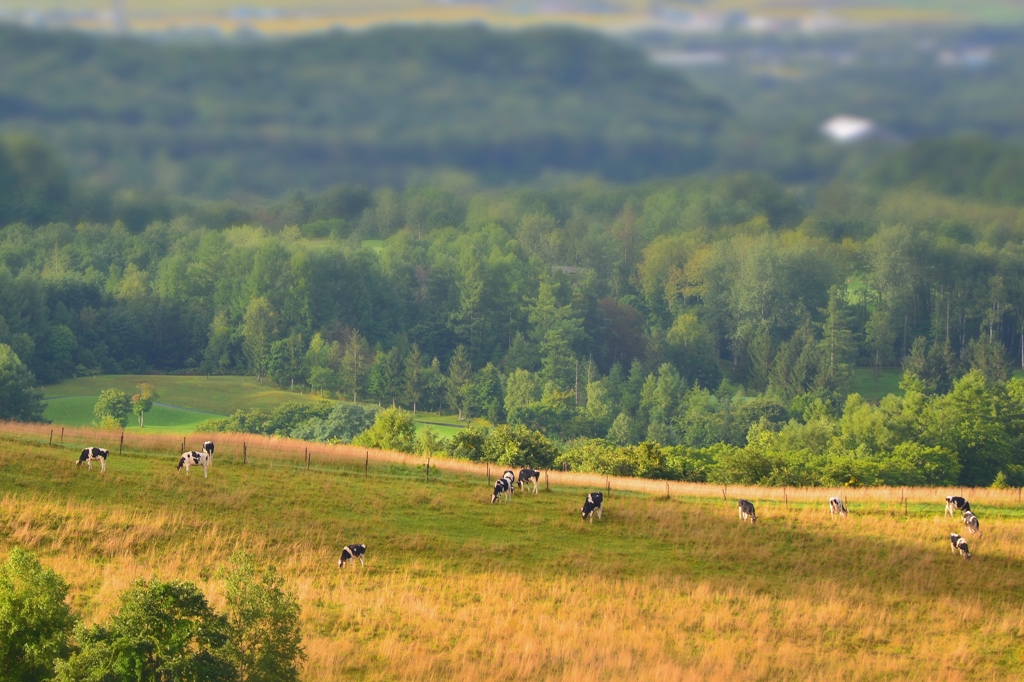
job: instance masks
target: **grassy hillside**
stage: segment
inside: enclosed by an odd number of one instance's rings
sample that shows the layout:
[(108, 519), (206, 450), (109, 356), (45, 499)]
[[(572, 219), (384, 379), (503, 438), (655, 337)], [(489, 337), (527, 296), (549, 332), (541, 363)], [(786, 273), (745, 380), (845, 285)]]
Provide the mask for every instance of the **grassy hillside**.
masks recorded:
[[(834, 678), (965, 679), (1019, 678), (1024, 669), (1022, 601), (1024, 597), (1024, 516), (1014, 494), (968, 490), (983, 522), (984, 538), (973, 541), (974, 561), (952, 557), (945, 537), (958, 523), (942, 519), (941, 491), (912, 491), (906, 518), (897, 491), (848, 491), (853, 514), (843, 522), (830, 522), (823, 508), (829, 490), (787, 491), (788, 505), (754, 496), (761, 517), (757, 526), (742, 525), (719, 489), (692, 485), (673, 490), (673, 498), (612, 490), (603, 520), (584, 525), (577, 512), (584, 490), (569, 485), (583, 477), (552, 478), (552, 490), (491, 506), (482, 472), (443, 463), (425, 483), (423, 467), (374, 459), (365, 478), (361, 451), (353, 461), (319, 451), (309, 472), (300, 465), (301, 444), (273, 441), (245, 467), (226, 441), (208, 479), (174, 473), (175, 440), (111, 457), (106, 476), (73, 467), (75, 439), (102, 440), (98, 434), (70, 435), (64, 448), (26, 440), (31, 428), (6, 426), (0, 434), (0, 554), (17, 545), (30, 547), (72, 583), (74, 608), (91, 622), (110, 613), (119, 592), (137, 577), (189, 577), (221, 603), (222, 587), (213, 570), (240, 546), (277, 565), (300, 600), (308, 659), (303, 679), (578, 679), (583, 678), (704, 679), (726, 675), (756, 679)], [(335, 563), (342, 544), (359, 541), (369, 546), (367, 568), (339, 573)], [(781, 500), (782, 492), (762, 488), (761, 496)]]
[[(213, 417), (229, 415), (237, 410), (263, 409), (269, 411), (286, 401), (314, 401), (320, 399), (314, 395), (281, 390), (268, 383), (261, 385), (252, 377), (238, 376), (100, 375), (73, 379), (45, 387), (44, 394), (47, 404), (44, 417), (56, 424), (68, 426), (88, 426), (94, 421), (93, 407), (101, 391), (107, 388), (117, 388), (130, 395), (137, 392), (136, 386), (143, 382), (149, 383), (160, 395), (159, 401), (147, 415), (145, 429), (140, 429), (134, 419), (129, 421), (127, 430), (181, 433), (193, 432), (198, 424)], [(419, 412), (417, 428), (430, 428), (442, 437), (450, 437), (466, 426), (466, 422), (460, 423), (456, 416), (444, 416), (429, 412)], [(478, 419), (474, 423), (485, 424)]]

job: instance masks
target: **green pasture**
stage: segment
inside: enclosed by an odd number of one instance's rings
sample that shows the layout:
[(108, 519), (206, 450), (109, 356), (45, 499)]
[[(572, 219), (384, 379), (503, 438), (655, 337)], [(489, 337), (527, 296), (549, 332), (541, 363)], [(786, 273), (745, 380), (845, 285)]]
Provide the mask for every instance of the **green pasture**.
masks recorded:
[[(190, 433), (204, 420), (228, 415), (236, 411), (257, 408), (269, 411), (282, 403), (290, 401), (313, 401), (322, 399), (315, 395), (283, 390), (268, 384), (261, 385), (252, 377), (226, 376), (104, 375), (71, 379), (58, 384), (44, 387), (44, 396), (47, 402), (44, 417), (55, 424), (70, 426), (87, 426), (94, 421), (93, 407), (101, 391), (108, 388), (117, 388), (130, 395), (137, 392), (136, 386), (144, 382), (153, 386), (160, 398), (145, 418), (145, 430), (157, 432)], [(477, 418), (460, 422), (457, 416), (419, 411), (417, 415), (417, 430), (431, 429), (440, 437), (449, 438), (468, 426), (487, 426), (488, 421)], [(133, 416), (129, 421), (128, 430), (141, 430)]]
[(903, 372), (898, 368), (883, 368), (876, 379), (874, 372), (871, 368), (856, 368), (853, 372), (853, 378), (850, 391), (861, 395), (865, 400), (876, 401), (889, 394), (903, 395), (903, 391), (898, 387)]

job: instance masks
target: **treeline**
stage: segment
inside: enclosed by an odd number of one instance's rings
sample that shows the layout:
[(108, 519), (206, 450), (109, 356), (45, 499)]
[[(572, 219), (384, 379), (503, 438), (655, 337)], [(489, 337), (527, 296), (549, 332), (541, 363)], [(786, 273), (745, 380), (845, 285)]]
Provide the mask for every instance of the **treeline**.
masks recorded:
[(273, 568), (260, 569), (244, 551), (234, 554), (230, 565), (219, 569), (218, 576), (226, 582), (225, 607), (222, 613), (213, 609), (198, 586), (186, 581), (137, 580), (120, 595), (118, 612), (103, 621), (87, 627), (67, 604), (69, 586), (57, 572), (43, 566), (33, 555), (16, 547), (0, 567), (0, 679), (22, 682), (53, 680), (64, 682), (107, 680), (181, 680), (289, 682), (298, 679), (297, 665), (305, 658), (299, 631), (299, 606), (294, 596), (284, 591), (282, 581)]
[(0, 129), (32, 132), (55, 143), (73, 164), (77, 177), (101, 177), (116, 187), (220, 198), (244, 192), (277, 197), (284, 188), (319, 190), (338, 182), (404, 185), (414, 174), (454, 168), (500, 184), (531, 180), (548, 170), (592, 174), (625, 182), (706, 168), (713, 154), (713, 134), (730, 112), (721, 100), (698, 92), (681, 74), (651, 65), (642, 52), (597, 34), (562, 28), (494, 32), (481, 27), (386, 27), (352, 33), (334, 32), (285, 40), (235, 44), (219, 42), (157, 43), (128, 38), (36, 31), (0, 25), (0, 61), (7, 66), (0, 75)]

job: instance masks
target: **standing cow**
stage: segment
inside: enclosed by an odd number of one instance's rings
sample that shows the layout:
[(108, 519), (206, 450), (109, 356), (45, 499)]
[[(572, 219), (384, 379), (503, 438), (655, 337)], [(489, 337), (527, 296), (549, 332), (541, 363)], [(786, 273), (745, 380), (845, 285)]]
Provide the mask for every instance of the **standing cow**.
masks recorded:
[(602, 514), (603, 494), (600, 492), (592, 492), (587, 495), (585, 502), (581, 509), (583, 521), (589, 519), (592, 524), (593, 516), (596, 511), (597, 519), (601, 519)]
[(739, 518), (744, 521), (749, 520), (753, 524), (756, 522), (757, 518), (754, 505), (749, 501), (740, 499), (738, 502), (738, 506)]
[(523, 489), (524, 483), (528, 486), (532, 481), (534, 489), (534, 493), (538, 494), (538, 485), (540, 472), (528, 468), (524, 468), (519, 472), (518, 483), (518, 488)]
[(970, 511), (965, 511), (963, 514), (963, 522), (968, 531), (973, 535), (980, 533), (980, 527), (978, 519), (974, 513)]
[(970, 503), (965, 498), (958, 496), (948, 496), (944, 499), (946, 500), (945, 515), (954, 516), (956, 511), (964, 512), (971, 511)]
[(79, 466), (84, 462), (87, 464), (88, 470), (91, 471), (91, 465), (93, 461), (100, 461), (101, 473), (105, 473), (105, 465), (109, 451), (98, 447), (89, 447), (82, 450), (81, 455), (75, 467)]
[(178, 472), (184, 466), (187, 476), (191, 466), (202, 466), (204, 473), (204, 478), (208, 478), (208, 469), (211, 463), (212, 459), (209, 453), (205, 451), (201, 452), (191, 451), (182, 454), (179, 460), (177, 467)]
[(846, 517), (848, 514), (848, 509), (843, 501), (837, 497), (831, 497), (829, 500), (829, 505), (831, 517), (834, 518), (837, 516)]
[(959, 551), (961, 556), (966, 559), (971, 559), (972, 556), (969, 550), (966, 540), (956, 533), (950, 535), (950, 541), (953, 553), (955, 554)]
[(342, 551), (338, 563), (338, 568), (344, 568), (348, 561), (358, 558), (361, 564), (365, 566), (364, 557), (366, 550), (366, 544), (353, 544), (345, 547)]
[(493, 490), (491, 504), (494, 504), (500, 497), (507, 501), (509, 496), (511, 487), (507, 479), (503, 477), (496, 481)]

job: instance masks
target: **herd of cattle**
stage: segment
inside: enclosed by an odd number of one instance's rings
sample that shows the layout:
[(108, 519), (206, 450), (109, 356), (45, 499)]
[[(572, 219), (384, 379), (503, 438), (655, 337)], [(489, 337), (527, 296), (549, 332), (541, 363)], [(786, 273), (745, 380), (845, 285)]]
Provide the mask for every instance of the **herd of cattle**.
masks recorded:
[[(529, 468), (522, 468), (516, 478), (514, 471), (508, 469), (494, 484), (491, 505), (499, 500), (510, 501), (516, 486), (522, 491), (532, 484), (534, 494), (538, 494), (540, 472)], [(971, 509), (970, 503), (961, 496), (947, 496), (944, 517), (960, 512), (966, 530), (972, 535), (981, 534), (978, 518)], [(177, 467), (179, 472), (184, 466), (187, 476), (191, 466), (202, 466), (206, 479), (213, 459), (215, 445), (212, 441), (205, 441), (202, 451), (185, 452), (180, 456)], [(587, 493), (580, 515), (592, 524), (595, 513), (599, 520), (602, 516), (603, 494), (599, 492)], [(96, 447), (83, 448), (76, 466), (86, 463), (90, 471), (94, 461), (100, 461), (101, 473), (105, 473), (108, 450)], [(363, 544), (353, 544), (345, 547), (338, 562), (339, 569), (345, 567), (350, 560), (358, 559), (363, 566), (367, 546)], [(958, 553), (967, 560), (972, 557), (967, 541), (959, 534), (951, 533), (950, 540), (953, 553)], [(755, 524), (757, 517), (754, 504), (742, 498), (738, 503), (739, 519)], [(849, 510), (844, 501), (837, 497), (831, 497), (828, 502), (831, 518), (848, 516)]]

